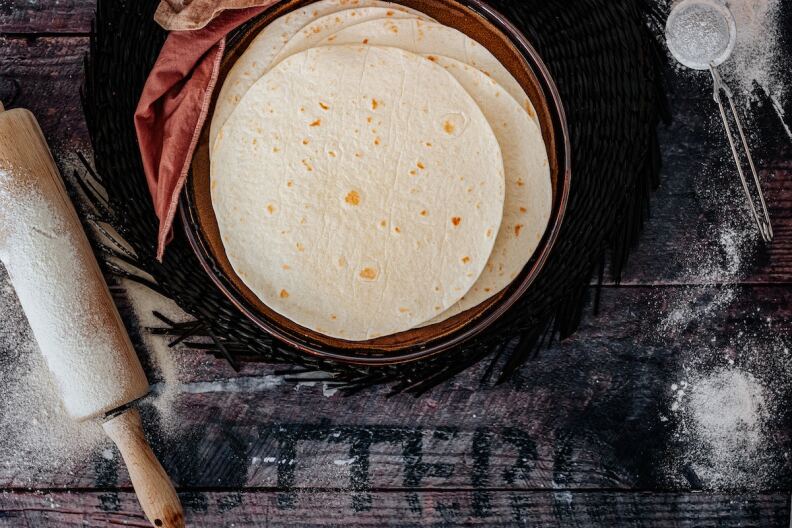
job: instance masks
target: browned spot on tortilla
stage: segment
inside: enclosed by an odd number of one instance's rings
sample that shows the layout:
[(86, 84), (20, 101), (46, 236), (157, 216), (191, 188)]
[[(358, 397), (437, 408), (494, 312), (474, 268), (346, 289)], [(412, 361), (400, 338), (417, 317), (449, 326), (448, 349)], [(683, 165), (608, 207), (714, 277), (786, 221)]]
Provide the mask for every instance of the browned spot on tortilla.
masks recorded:
[(410, 311), (409, 309), (404, 307), (400, 307), (399, 310), (400, 313), (409, 313)]
[(293, 181), (288, 181), (287, 183), (287, 187), (292, 188), (294, 184)]
[(393, 17), (395, 13), (394, 12), (389, 10), (388, 12), (387, 10), (386, 16), (389, 17)]
[(534, 109), (533, 109), (531, 104), (530, 101), (526, 101), (525, 106), (526, 111), (531, 118), (535, 117)]
[(313, 127), (317, 127), (321, 126), (321, 119), (318, 119), (314, 121), (308, 126)]
[(381, 145), (381, 140), (378, 136), (374, 141), (374, 144), (378, 146)]
[(289, 265), (285, 264), (282, 267), (282, 269), (287, 271), (291, 269)]
[(324, 110), (328, 110), (329, 108), (330, 107), (326, 104), (322, 102), (319, 102), (319, 106)]
[(328, 151), (328, 155), (334, 158), (338, 156), (337, 155), (334, 151)]
[(492, 291), (491, 288), (486, 288), (484, 289), (485, 293), (490, 293)]
[(214, 190), (215, 190), (218, 184), (218, 182), (217, 180), (213, 180), (211, 184), (211, 189)]
[(424, 163), (420, 162), (418, 162), (417, 165), (418, 168), (422, 170), (426, 169), (426, 167)]
[(305, 250), (305, 246), (301, 243), (297, 243), (296, 246), (297, 251), (300, 252), (304, 252)]
[(289, 297), (289, 294), (287, 290), (283, 289), (280, 292), (280, 298), (285, 299)]
[(370, 115), (367, 119), (367, 121), (370, 125), (372, 123), (373, 119)]
[(448, 121), (447, 120), (444, 124), (444, 131), (448, 134), (453, 134), (455, 130), (455, 126), (452, 122)]
[(367, 267), (363, 269), (360, 273), (360, 277), (364, 279), (365, 280), (375, 280), (377, 277), (377, 272), (375, 269)]
[(347, 263), (346, 259), (343, 257), (339, 257), (338, 262), (339, 267), (343, 268), (346, 267)]
[(429, 213), (428, 212), (427, 210), (422, 210), (420, 214), (423, 217), (427, 217)]
[(397, 227), (394, 228), (394, 231), (397, 233), (401, 233), (401, 228), (397, 226)]
[(493, 233), (493, 229), (488, 229), (486, 233), (487, 238), (488, 238), (492, 237)]
[(383, 228), (387, 227), (387, 220), (381, 220), (380, 222), (380, 226)]
[(371, 104), (372, 110), (376, 110), (379, 106), (380, 104), (376, 99), (372, 99)]
[(430, 142), (426, 142), (425, 145), (426, 147), (430, 148), (434, 145)]
[(364, 157), (362, 156), (364, 155), (360, 152), (356, 152), (355, 157), (360, 158)]
[(361, 200), (360, 194), (356, 191), (350, 191), (347, 195), (345, 199), (346, 203), (354, 206), (358, 206), (360, 204)]
[(412, 176), (417, 176), (417, 171), (413, 170), (412, 170), (408, 173)]
[(268, 204), (266, 207), (267, 210), (270, 215), (274, 214), (276, 210), (275, 206), (272, 204)]
[(367, 38), (362, 41), (363, 44), (367, 44), (369, 43), (369, 39)]
[(527, 214), (527, 209), (524, 207), (520, 207), (519, 209), (521, 213), (525, 214), (526, 212)]
[(310, 140), (306, 138), (302, 141), (303, 145), (308, 145), (310, 142)]
[(274, 152), (272, 153), (276, 153), (280, 152), (281, 149), (278, 147), (273, 147), (272, 151)]
[(522, 179), (518, 179), (516, 183), (520, 187), (524, 186), (524, 181)]
[(306, 168), (308, 172), (313, 172), (313, 168), (311, 164), (307, 161), (309, 160), (304, 159), (303, 161), (302, 159), (302, 163)]
[(466, 256), (462, 258), (462, 262), (465, 264), (469, 264), (471, 262), (471, 258), (468, 256)]
[(451, 221), (454, 226), (457, 227), (461, 224), (462, 220), (462, 218), (460, 217), (452, 217)]
[(333, 314), (331, 314), (330, 317), (331, 320), (337, 320), (337, 316)]
[(439, 59), (437, 57), (433, 55), (429, 55), (428, 57), (427, 55), (428, 60), (433, 61), (431, 62), (435, 62)]
[(523, 227), (524, 226), (520, 224), (516, 224), (514, 230), (515, 234), (518, 238), (520, 235), (520, 233)]

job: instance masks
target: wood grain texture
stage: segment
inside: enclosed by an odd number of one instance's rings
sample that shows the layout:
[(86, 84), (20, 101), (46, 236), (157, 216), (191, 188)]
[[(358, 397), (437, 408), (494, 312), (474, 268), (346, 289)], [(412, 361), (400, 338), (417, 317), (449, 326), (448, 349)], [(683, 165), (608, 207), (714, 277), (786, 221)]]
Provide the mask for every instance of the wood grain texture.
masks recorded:
[[(465, 491), (434, 492), (430, 491), (416, 493), (415, 500), (406, 502), (402, 491), (378, 492), (373, 495), (370, 509), (361, 510), (353, 507), (346, 492), (313, 492), (303, 495), (308, 507), (296, 509), (280, 506), (277, 491), (252, 491), (240, 493), (205, 492), (195, 491), (180, 494), (186, 509), (186, 525), (204, 528), (283, 528), (306, 527), (326, 528), (435, 527), (470, 526), (491, 528), (513, 526), (540, 526), (544, 528), (586, 527), (661, 528), (669, 527), (698, 528), (787, 528), (789, 520), (789, 496), (784, 494), (657, 494), (550, 491), (524, 492), (495, 492), (487, 512), (476, 512), (476, 495)], [(0, 495), (0, 528), (97, 528), (109, 526), (148, 527), (139, 512), (133, 495), (126, 492), (116, 494), (116, 502), (108, 503), (101, 492), (50, 493), (14, 492)]]
[(95, 0), (67, 0), (47, 1), (25, 0), (1, 0), (0, 5), (0, 33), (32, 34), (39, 33), (64, 33), (69, 34), (89, 32), (95, 9)]
[(53, 153), (63, 172), (66, 163), (74, 159), (73, 153), (77, 150), (87, 151), (90, 147), (79, 96), (83, 75), (83, 59), (88, 47), (88, 38), (78, 37), (6, 38), (0, 34), (0, 97), (8, 109), (22, 107), (33, 112), (40, 124)]
[[(766, 336), (790, 337), (792, 325), (792, 154), (777, 141), (766, 142), (757, 156), (765, 170), (778, 239), (768, 251), (757, 250), (731, 282), (740, 283), (718, 310), (658, 332), (672, 310), (683, 305), (701, 312), (730, 288), (696, 285), (713, 281), (690, 271), (684, 262), (714, 246), (714, 228), (734, 210), (729, 193), (729, 175), (707, 167), (726, 167), (725, 144), (709, 111), (712, 102), (702, 81), (700, 92), (694, 83), (674, 96), (674, 125), (660, 133), (666, 146), (663, 185), (653, 200), (651, 220), (625, 274), (625, 288), (606, 287), (602, 296), (603, 317), (587, 316), (578, 335), (543, 351), (506, 386), (481, 385), (481, 367), (417, 400), (410, 397), (385, 398), (387, 389), (374, 389), (345, 400), (320, 384), (289, 385), (269, 367), (254, 365), (234, 374), (225, 363), (184, 352), (184, 382), (176, 394), (175, 415), (165, 422), (147, 401), (142, 408), (154, 450), (182, 490), (188, 524), (203, 527), (238, 526), (516, 526), (788, 526), (792, 441), (792, 402), (786, 365), (764, 370), (763, 382), (780, 386), (781, 411), (767, 426), (772, 469), (765, 495), (680, 493), (672, 489), (697, 487), (695, 482), (669, 468), (681, 441), (673, 434), (681, 419), (671, 411), (671, 385), (683, 379), (686, 363), (703, 360), (717, 365), (731, 359), (750, 371), (766, 348), (780, 345)], [(100, 449), (76, 468), (55, 467), (37, 471), (20, 459), (0, 466), (0, 527), (146, 526), (119, 460), (104, 457)], [(0, 101), (18, 90), (15, 106), (29, 107), (36, 114), (64, 172), (75, 168), (73, 151), (90, 151), (78, 97), (87, 37), (33, 36), (29, 38), (0, 38)], [(0, 0), (0, 33), (86, 31), (90, 1), (60, 0), (59, 5), (76, 8), (68, 17), (51, 20), (46, 12), (55, 2), (10, 0), (23, 11), (4, 11)], [(156, 390), (165, 390), (151, 357), (142, 357)], [(772, 128), (772, 116), (761, 115), (756, 119)]]
[[(720, 236), (729, 229), (754, 233), (754, 227), (720, 120), (709, 77), (698, 72), (670, 70), (666, 73), (674, 86), (670, 99), (673, 121), (670, 126), (659, 126), (663, 164), (660, 188), (652, 198), (650, 218), (623, 274), (623, 284), (680, 284), (722, 282), (753, 283), (792, 283), (792, 150), (792, 143), (766, 94), (758, 89), (750, 106), (744, 93), (736, 93), (744, 117), (756, 163), (762, 180), (776, 235), (772, 246), (766, 247), (758, 239), (744, 245), (745, 261), (737, 273), (706, 278), (701, 262), (714, 259), (723, 251)], [(792, 115), (792, 105), (788, 105), (787, 116)]]
[[(755, 371), (763, 383), (781, 388), (778, 402), (782, 411), (766, 427), (770, 471), (763, 487), (784, 490), (792, 479), (792, 469), (786, 454), (792, 452), (792, 420), (788, 387), (789, 365), (781, 362), (776, 369), (759, 368), (781, 345), (761, 335), (792, 336), (792, 288), (744, 287), (722, 311), (696, 318), (667, 334), (655, 331), (666, 316), (665, 306), (683, 301), (703, 311), (716, 291), (710, 288), (606, 288), (602, 302), (611, 308), (607, 317), (587, 317), (577, 336), (543, 351), (509, 383), (495, 388), (482, 383), (484, 365), (417, 400), (410, 396), (386, 398), (387, 388), (374, 389), (349, 398), (327, 394), (322, 384), (295, 386), (256, 364), (236, 375), (224, 364), (188, 352), (184, 381), (174, 397), (173, 414), (165, 424), (150, 406), (144, 406), (147, 429), (156, 453), (178, 486), (235, 489), (245, 487), (276, 487), (293, 490), (342, 484), (362, 491), (397, 487), (533, 489), (560, 486), (572, 489), (694, 489), (700, 485), (675, 469), (674, 449), (686, 447), (674, 434), (684, 415), (672, 412), (673, 384), (685, 380), (684, 367), (699, 360), (727, 367), (729, 358), (746, 371)], [(0, 487), (92, 487), (97, 481), (108, 487), (128, 486), (128, 477), (118, 461), (103, 459), (100, 449), (76, 471), (63, 467), (35, 471), (19, 460), (0, 468)], [(150, 377), (155, 383), (160, 373), (150, 369)]]

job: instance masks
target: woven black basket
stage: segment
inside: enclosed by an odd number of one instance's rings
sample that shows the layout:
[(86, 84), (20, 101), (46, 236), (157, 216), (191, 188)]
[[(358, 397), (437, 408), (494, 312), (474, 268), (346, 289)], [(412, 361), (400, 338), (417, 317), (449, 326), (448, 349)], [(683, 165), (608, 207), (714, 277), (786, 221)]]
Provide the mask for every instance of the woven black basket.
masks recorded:
[[(608, 258), (616, 281), (646, 218), (651, 190), (657, 185), (660, 162), (656, 126), (667, 115), (662, 80), (662, 60), (655, 35), (656, 23), (663, 16), (639, 0), (490, 0), (492, 4), (520, 28), (539, 51), (555, 79), (565, 105), (571, 137), (573, 181), (566, 219), (556, 246), (543, 272), (520, 302), (483, 335), (448, 354), (414, 363), (383, 367), (357, 367), (313, 358), (274, 340), (239, 313), (204, 274), (179, 225), (163, 263), (156, 262), (154, 243), (158, 226), (146, 184), (133, 125), (133, 115), (145, 81), (166, 36), (151, 18), (158, 0), (99, 0), (86, 69), (83, 101), (94, 150), (95, 171), (85, 162), (89, 174), (80, 180), (84, 191), (92, 197), (98, 213), (86, 220), (109, 222), (134, 249), (131, 253), (120, 245), (94, 240), (95, 246), (105, 257), (106, 272), (145, 284), (170, 298), (195, 318), (194, 322), (179, 325), (161, 317), (166, 327), (158, 330), (191, 347), (226, 359), (236, 368), (240, 362), (257, 361), (292, 365), (290, 372), (322, 371), (321, 379), (333, 381), (350, 391), (376, 383), (391, 383), (395, 391), (422, 392), (487, 358), (492, 358), (487, 373), (504, 379), (530, 358), (538, 347), (556, 337), (568, 337), (578, 326), (592, 275), (602, 276)], [(108, 199), (104, 200), (91, 183), (94, 179), (106, 188)], [(154, 282), (128, 271), (129, 265), (148, 273)]]

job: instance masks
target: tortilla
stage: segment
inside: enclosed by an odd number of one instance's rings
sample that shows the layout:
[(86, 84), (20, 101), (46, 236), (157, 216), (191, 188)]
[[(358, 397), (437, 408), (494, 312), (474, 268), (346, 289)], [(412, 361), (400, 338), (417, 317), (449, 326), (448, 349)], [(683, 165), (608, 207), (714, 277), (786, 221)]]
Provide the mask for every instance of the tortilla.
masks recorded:
[(347, 27), (373, 20), (388, 20), (408, 18), (429, 21), (427, 18), (410, 13), (383, 7), (363, 7), (365, 8), (349, 9), (324, 16), (307, 25), (290, 39), (272, 62), (273, 66), (292, 55), (316, 46), (327, 37)]
[(214, 145), (218, 133), (250, 87), (275, 64), (274, 60), (292, 37), (299, 33), (301, 29), (322, 17), (347, 10), (371, 7), (378, 7), (423, 18), (421, 13), (403, 6), (389, 2), (374, 0), (320, 0), (285, 15), (275, 20), (261, 31), (234, 65), (227, 76), (218, 96), (210, 128), (210, 148)]
[(502, 86), (482, 72), (462, 62), (444, 56), (432, 56), (432, 60), (446, 69), (467, 91), (481, 109), (494, 131), (503, 155), (506, 180), (506, 190), (503, 221), (492, 253), (485, 269), (479, 279), (460, 301), (429, 323), (432, 324), (443, 321), (478, 305), (501, 292), (516, 279), (535, 252), (547, 228), (551, 214), (552, 200), (552, 189), (547, 151), (540, 131), (515, 99), (506, 92)]
[(476, 282), (490, 257), (503, 215), (505, 185), (502, 153), (492, 129), (474, 100), (444, 68), (404, 50), (371, 46), (331, 46), (310, 49), (286, 59), (252, 86), (218, 136), (211, 168), (212, 198), (224, 246), (230, 262), (242, 280), (269, 307), (299, 325), (332, 337), (358, 342), (404, 331), (422, 324), (455, 304)]
[(405, 19), (382, 19), (365, 22), (348, 27), (335, 33), (322, 41), (319, 45), (335, 45), (362, 44), (397, 47), (417, 54), (432, 55), (442, 55), (463, 62), (483, 72), (498, 82), (524, 109), (541, 129), (536, 111), (528, 96), (516, 79), (490, 51), (474, 40), (457, 30), (435, 22), (428, 22), (412, 18)]

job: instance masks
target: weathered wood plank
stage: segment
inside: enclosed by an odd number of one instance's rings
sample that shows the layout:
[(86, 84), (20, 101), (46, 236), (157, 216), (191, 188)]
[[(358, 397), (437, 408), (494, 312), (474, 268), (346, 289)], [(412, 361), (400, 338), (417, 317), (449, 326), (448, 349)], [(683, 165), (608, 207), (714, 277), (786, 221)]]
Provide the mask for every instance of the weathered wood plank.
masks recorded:
[[(410, 396), (386, 398), (387, 388), (374, 389), (349, 398), (327, 394), (322, 384), (296, 387), (272, 375), (266, 366), (251, 365), (237, 375), (221, 362), (203, 364), (199, 355), (185, 353), (183, 385), (176, 388), (169, 415), (163, 418), (149, 405), (145, 406), (148, 428), (168, 470), (182, 487), (275, 487), (294, 490), (342, 485), (361, 490), (426, 487), (450, 489), (469, 488), (529, 489), (562, 486), (572, 489), (673, 489), (678, 486), (697, 487), (696, 481), (674, 469), (672, 448), (685, 448), (672, 436), (682, 417), (674, 413), (672, 385), (684, 379), (684, 365), (694, 359), (728, 367), (728, 358), (772, 386), (787, 387), (790, 376), (776, 338), (792, 337), (792, 287), (744, 287), (721, 310), (707, 314), (705, 310), (718, 290), (675, 288), (607, 288), (603, 293), (608, 316), (586, 318), (578, 335), (541, 352), (509, 383), (495, 388), (480, 384), (483, 366), (417, 400)], [(126, 485), (128, 477), (116, 458), (108, 461), (101, 448), (76, 468), (54, 467), (35, 469), (35, 461), (15, 460), (0, 466), (0, 487), (81, 487)], [(783, 489), (792, 474), (786, 453), (792, 452), (792, 422), (782, 414), (767, 423), (764, 431), (772, 469), (761, 484), (766, 489)], [(692, 305), (694, 317), (669, 334), (656, 331), (666, 316), (667, 305)], [(789, 408), (790, 391), (781, 389), (778, 408)], [(769, 361), (780, 361), (777, 369), (760, 368)], [(149, 373), (153, 381), (161, 376), (155, 369)]]
[[(427, 526), (443, 527), (462, 526), (502, 527), (511, 526), (541, 526), (547, 528), (579, 526), (608, 528), (617, 527), (663, 528), (674, 527), (720, 528), (739, 527), (787, 527), (789, 520), (789, 494), (649, 494), (554, 491), (520, 492), (494, 492), (486, 511), (477, 510), (475, 494), (463, 491), (421, 491), (406, 500), (403, 492), (375, 492), (369, 507), (363, 509), (353, 506), (348, 492), (315, 491), (301, 495), (302, 508), (281, 505), (278, 492), (274, 490), (237, 493), (201, 492), (182, 492), (187, 526), (248, 528), (337, 527), (378, 528), (384, 525), (396, 528)], [(14, 492), (0, 494), (0, 528), (54, 528), (101, 527), (116, 525), (147, 527), (134, 496), (127, 492), (101, 492), (45, 493)]]
[(83, 77), (83, 58), (88, 46), (88, 39), (80, 37), (42, 37), (33, 39), (19, 38), (5, 38), (0, 35), (0, 99), (6, 104), (11, 101), (9, 108), (19, 107), (28, 108), (36, 115), (57, 160), (63, 164), (73, 159), (73, 153), (78, 150), (86, 151), (90, 147), (80, 100), (80, 87)]
[(94, 16), (96, 1), (92, 0), (1, 0), (0, 5), (0, 34), (9, 33), (20, 34), (51, 33), (88, 33)]
[[(651, 201), (651, 217), (624, 273), (623, 284), (658, 284), (792, 282), (792, 142), (783, 132), (782, 123), (769, 102), (753, 110), (753, 119), (749, 121), (756, 162), (759, 168), (775, 231), (775, 240), (769, 248), (758, 240), (747, 239), (736, 247), (722, 240), (723, 235), (747, 233), (752, 236), (755, 230), (721, 124), (715, 117), (718, 111), (710, 95), (711, 87), (686, 79), (671, 100), (674, 123), (659, 128), (663, 152), (663, 168), (660, 188)], [(737, 269), (730, 269), (735, 258), (740, 260)], [(741, 238), (732, 236), (728, 242)]]

